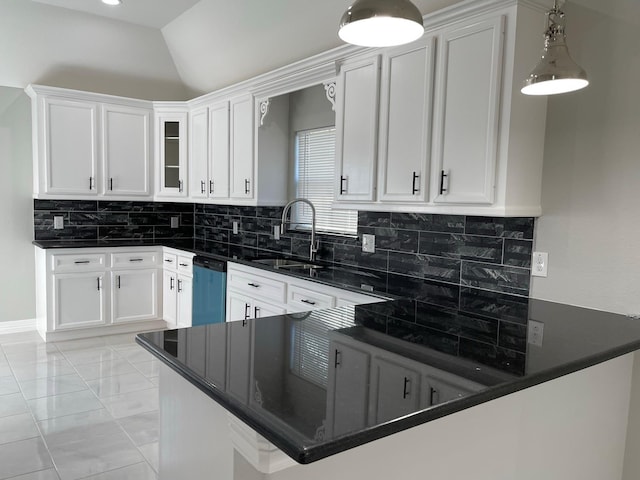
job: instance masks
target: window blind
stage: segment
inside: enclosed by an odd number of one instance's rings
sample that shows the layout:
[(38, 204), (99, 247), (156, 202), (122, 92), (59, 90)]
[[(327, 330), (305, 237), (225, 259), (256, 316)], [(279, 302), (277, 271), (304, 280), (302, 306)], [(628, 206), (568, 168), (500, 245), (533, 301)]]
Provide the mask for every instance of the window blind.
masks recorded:
[[(321, 231), (355, 235), (357, 231), (357, 211), (351, 210), (334, 210), (330, 207), (333, 201), (335, 176), (335, 127), (300, 131), (296, 133), (296, 167), (295, 171), (296, 197), (309, 199), (316, 207), (316, 230)], [(294, 222), (310, 226), (312, 217), (311, 210), (307, 205), (298, 204), (293, 207), (293, 216)]]

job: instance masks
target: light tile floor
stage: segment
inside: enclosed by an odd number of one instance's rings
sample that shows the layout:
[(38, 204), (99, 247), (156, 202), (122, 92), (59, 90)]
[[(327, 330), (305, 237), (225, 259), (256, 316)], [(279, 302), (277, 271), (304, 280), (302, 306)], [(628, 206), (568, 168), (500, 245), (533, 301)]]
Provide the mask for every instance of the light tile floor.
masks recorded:
[(134, 334), (108, 336), (45, 344), (36, 333), (0, 335), (0, 479), (25, 480), (146, 480), (157, 479), (158, 449), (158, 361), (134, 342)]

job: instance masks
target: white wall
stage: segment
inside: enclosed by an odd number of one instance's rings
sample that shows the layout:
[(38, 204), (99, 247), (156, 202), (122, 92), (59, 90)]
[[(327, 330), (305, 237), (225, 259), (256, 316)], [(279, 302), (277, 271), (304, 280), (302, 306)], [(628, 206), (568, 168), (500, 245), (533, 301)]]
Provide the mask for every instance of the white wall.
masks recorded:
[[(353, 0), (324, 0), (254, 1), (201, 0), (198, 4), (164, 27), (162, 31), (181, 78), (194, 94), (203, 94), (344, 44), (336, 35), (340, 17)], [(423, 14), (454, 4), (461, 0), (413, 0)]]
[(160, 30), (138, 26), (101, 17), (33, 2), (29, 0), (0, 0), (0, 57), (2, 64), (0, 71), (0, 85), (24, 88), (28, 84), (35, 83), (155, 100), (185, 100), (187, 93), (178, 74)]
[[(626, 314), (640, 314), (640, 96), (637, 89), (640, 84), (640, 10), (636, 4), (633, 11), (628, 0), (617, 0), (598, 5), (591, 0), (578, 0), (579, 4), (569, 2), (566, 6), (570, 52), (587, 71), (592, 84), (585, 91), (549, 98), (543, 181), (543, 216), (537, 221), (536, 250), (549, 252), (549, 278), (533, 278), (532, 297)], [(623, 480), (637, 480), (640, 475), (640, 355), (636, 353)]]
[(640, 81), (640, 25), (628, 22), (622, 17), (613, 18), (569, 2), (566, 6), (570, 52), (588, 73), (592, 85), (582, 91), (549, 99), (543, 180), (543, 214), (538, 223), (536, 238), (536, 250), (549, 252), (549, 278), (533, 278), (532, 297), (626, 314), (631, 313), (640, 314), (640, 96), (637, 89)]
[(0, 276), (0, 322), (35, 318), (34, 250), (31, 244), (33, 237), (32, 168), (31, 124), (30, 101), (22, 89), (0, 88), (0, 118), (0, 185), (0, 215), (2, 232), (0, 234), (0, 250), (5, 257), (5, 263)]

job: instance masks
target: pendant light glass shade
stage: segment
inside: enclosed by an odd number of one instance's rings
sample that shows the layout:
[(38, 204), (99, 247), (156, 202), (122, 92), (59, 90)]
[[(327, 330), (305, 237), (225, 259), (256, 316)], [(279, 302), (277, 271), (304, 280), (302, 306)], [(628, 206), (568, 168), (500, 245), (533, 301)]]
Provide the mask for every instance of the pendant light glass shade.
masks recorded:
[(564, 13), (558, 8), (557, 4), (547, 13), (548, 21), (548, 27), (545, 33), (545, 42), (542, 57), (529, 76), (525, 81), (521, 93), (529, 95), (549, 95), (565, 93), (581, 89), (589, 84), (586, 73), (570, 56), (567, 48), (564, 21)]
[(394, 46), (409, 43), (418, 39), (424, 34), (424, 29), (422, 16), (416, 6), (408, 0), (356, 0), (343, 15), (341, 19), (338, 34), (341, 39), (348, 43), (361, 46), (376, 47)]

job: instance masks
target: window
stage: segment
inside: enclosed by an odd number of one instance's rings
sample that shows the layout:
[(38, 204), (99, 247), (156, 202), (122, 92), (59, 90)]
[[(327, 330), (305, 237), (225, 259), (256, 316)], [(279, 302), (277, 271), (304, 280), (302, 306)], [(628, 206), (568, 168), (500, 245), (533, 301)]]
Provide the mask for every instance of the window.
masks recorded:
[[(316, 207), (316, 229), (320, 231), (343, 234), (356, 235), (357, 231), (357, 210), (335, 210), (331, 207), (333, 200), (335, 176), (335, 127), (320, 128), (296, 132), (295, 151), (295, 173), (296, 197), (309, 199)], [(311, 210), (307, 205), (298, 204), (293, 207), (292, 216), (294, 222), (310, 226), (312, 217)]]

